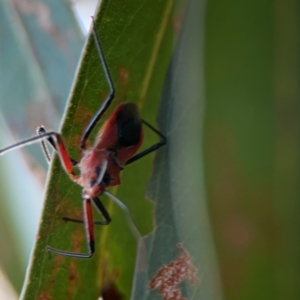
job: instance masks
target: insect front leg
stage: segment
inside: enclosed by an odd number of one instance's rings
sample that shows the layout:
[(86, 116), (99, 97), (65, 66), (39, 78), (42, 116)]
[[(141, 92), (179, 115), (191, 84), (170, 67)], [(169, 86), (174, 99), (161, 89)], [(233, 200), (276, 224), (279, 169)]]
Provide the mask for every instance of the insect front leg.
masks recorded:
[[(50, 163), (51, 159), (51, 155), (44, 139), (40, 141), (43, 152), (48, 163)], [(46, 128), (45, 130), (44, 126), (39, 126), (36, 131), (38, 136), (40, 136), (46, 133)], [(55, 143), (52, 137), (48, 137), (47, 139), (48, 141), (54, 149), (56, 152), (56, 148)]]
[(86, 141), (88, 138), (91, 132), (101, 117), (103, 115), (110, 105), (115, 95), (115, 90), (113, 82), (104, 56), (100, 40), (95, 29), (94, 19), (92, 17), (92, 31), (95, 43), (102, 67), (104, 71), (107, 82), (109, 86), (109, 90), (110, 90), (109, 94), (98, 111), (90, 122), (85, 130), (81, 139), (81, 149), (85, 149), (86, 147)]
[(4, 148), (0, 149), (0, 155), (2, 155), (6, 153), (15, 149), (19, 148), (42, 141), (44, 139), (46, 139), (51, 138), (53, 141), (55, 149), (56, 149), (60, 159), (62, 165), (65, 171), (69, 176), (72, 180), (76, 181), (77, 177), (74, 172), (72, 161), (66, 149), (63, 141), (59, 133), (51, 131), (52, 132), (47, 132), (38, 136), (33, 137), (14, 144)]
[[(44, 154), (48, 163), (50, 163), (51, 159), (51, 155), (46, 144), (45, 140), (44, 139), (39, 142), (41, 142), (41, 146)], [(38, 136), (40, 136), (46, 133), (47, 132), (44, 126), (39, 126), (36, 131)], [(56, 145), (54, 140), (51, 136), (47, 138), (47, 140), (55, 151), (57, 151)], [(73, 166), (75, 166), (79, 163), (78, 162), (70, 157), (70, 159), (72, 163)]]

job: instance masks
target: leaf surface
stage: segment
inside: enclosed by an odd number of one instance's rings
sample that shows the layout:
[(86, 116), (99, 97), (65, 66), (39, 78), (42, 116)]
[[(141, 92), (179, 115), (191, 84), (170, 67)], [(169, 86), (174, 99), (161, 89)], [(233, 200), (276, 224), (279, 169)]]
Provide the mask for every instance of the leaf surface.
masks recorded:
[[(70, 258), (54, 255), (49, 259), (45, 252), (46, 245), (69, 251), (87, 251), (83, 226), (79, 224), (63, 223), (62, 217), (82, 218), (81, 189), (70, 182), (56, 158), (53, 162), (42, 220), (23, 299), (97, 299), (102, 295), (104, 299), (162, 299), (157, 290), (149, 290), (149, 283), (161, 267), (170, 263), (179, 256), (177, 243), (181, 243), (188, 252), (189, 261), (203, 276), (204, 286), (186, 281), (180, 287), (181, 292), (190, 299), (198, 299), (201, 294), (206, 299), (219, 298), (219, 285), (217, 277), (205, 206), (205, 198), (202, 191), (201, 162), (201, 119), (198, 113), (202, 110), (201, 85), (201, 39), (198, 31), (190, 28), (201, 28), (202, 2), (194, 1), (133, 1), (127, 2), (117, 1), (103, 1), (95, 19), (96, 28), (101, 40), (104, 52), (116, 89), (116, 97), (112, 106), (104, 116), (103, 121), (119, 102), (134, 102), (139, 105), (142, 117), (155, 126), (159, 102), (161, 98), (159, 128), (168, 136), (168, 145), (160, 150), (153, 169), (153, 154), (127, 167), (122, 174), (122, 185), (111, 190), (128, 206), (134, 222), (143, 236), (150, 234), (147, 238), (140, 240), (138, 244), (128, 225), (123, 211), (104, 196), (100, 197), (114, 220), (110, 225), (96, 228), (97, 234), (96, 255), (90, 260)], [(62, 128), (62, 133), (71, 157), (80, 159), (79, 145), (82, 132), (107, 95), (108, 88), (92, 37), (88, 37)], [(145, 129), (144, 149), (154, 144), (159, 139), (152, 131)], [(97, 133), (97, 129), (92, 133), (91, 144)], [(153, 171), (153, 176), (147, 189), (147, 183)], [(175, 44), (177, 49), (171, 61)], [(147, 197), (151, 202), (144, 198), (147, 190)]]

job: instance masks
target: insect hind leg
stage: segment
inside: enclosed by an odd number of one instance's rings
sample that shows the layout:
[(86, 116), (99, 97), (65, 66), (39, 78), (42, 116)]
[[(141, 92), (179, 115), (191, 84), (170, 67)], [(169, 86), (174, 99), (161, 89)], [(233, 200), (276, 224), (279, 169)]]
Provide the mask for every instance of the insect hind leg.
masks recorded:
[(142, 119), (143, 124), (144, 124), (155, 133), (160, 137), (160, 141), (147, 149), (137, 154), (133, 157), (127, 161), (125, 165), (131, 164), (132, 163), (151, 153), (152, 152), (157, 150), (166, 144), (167, 140), (165, 136), (158, 130), (148, 123), (147, 121), (143, 120)]

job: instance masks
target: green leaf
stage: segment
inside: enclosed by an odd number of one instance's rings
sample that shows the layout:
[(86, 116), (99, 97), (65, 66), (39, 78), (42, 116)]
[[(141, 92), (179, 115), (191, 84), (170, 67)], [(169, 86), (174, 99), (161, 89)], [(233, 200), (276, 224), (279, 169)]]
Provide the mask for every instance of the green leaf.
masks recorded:
[[(189, 299), (222, 299), (221, 287), (211, 233), (205, 195), (205, 187), (203, 175), (202, 146), (202, 137), (204, 110), (203, 53), (204, 11), (204, 3), (200, 1), (189, 1), (181, 9), (181, 22), (179, 38), (170, 64), (161, 102), (159, 116), (159, 124), (162, 131), (167, 133), (168, 145), (158, 153), (155, 161), (153, 174), (148, 187), (148, 197), (155, 201), (155, 230), (145, 239), (147, 260), (146, 265), (142, 270), (137, 270), (134, 299), (162, 299), (157, 290), (149, 292), (149, 282), (154, 277), (162, 266), (169, 272), (173, 272), (172, 263), (179, 263), (179, 242), (189, 254), (188, 262), (197, 268), (196, 277), (197, 283), (185, 279), (179, 288), (183, 296)], [(143, 267), (143, 254), (141, 250), (139, 264)], [(159, 278), (161, 280), (169, 279), (168, 274)], [(163, 299), (173, 299), (170, 296)]]
[[(122, 174), (122, 185), (112, 190), (128, 206), (134, 222), (143, 236), (152, 232), (148, 238), (140, 240), (138, 253), (136, 240), (129, 228), (123, 211), (103, 196), (101, 198), (111, 214), (113, 222), (109, 225), (97, 227), (96, 253), (92, 259), (76, 259), (52, 254), (50, 260), (44, 249), (48, 244), (61, 250), (87, 252), (84, 229), (81, 224), (65, 223), (61, 217), (82, 218), (81, 188), (70, 181), (56, 158), (53, 163), (49, 180), (44, 212), (22, 299), (98, 299), (102, 293), (105, 299), (162, 299), (157, 290), (150, 291), (148, 284), (162, 266), (168, 264), (179, 256), (177, 244), (181, 242), (190, 255), (190, 261), (198, 270), (204, 286), (186, 281), (181, 287), (183, 294), (191, 299), (200, 299), (199, 294), (205, 294), (204, 299), (213, 299), (219, 296), (219, 287), (207, 221), (204, 196), (201, 191), (202, 179), (202, 169), (200, 143), (201, 121), (201, 58), (202, 40), (197, 28), (202, 29), (203, 9), (200, 1), (142, 1), (135, 0), (129, 2), (104, 0), (95, 18), (95, 24), (116, 89), (116, 97), (112, 106), (103, 119), (108, 116), (112, 109), (120, 102), (134, 102), (139, 104), (142, 117), (151, 124), (155, 123), (160, 97), (161, 105), (159, 121), (161, 130), (168, 135), (168, 145), (160, 150), (153, 170), (154, 174), (148, 188), (148, 196), (156, 205), (144, 198), (147, 184), (152, 172), (153, 154), (127, 167)], [(108, 88), (92, 36), (89, 36), (83, 55), (62, 128), (62, 135), (72, 158), (80, 159), (79, 145), (82, 132), (107, 95)], [(152, 131), (145, 129), (144, 149), (154, 144), (158, 138)], [(178, 33), (180, 36), (178, 48), (171, 62), (171, 57)], [(163, 95), (163, 85), (167, 75), (167, 80)], [(97, 130), (92, 133), (95, 139)]]

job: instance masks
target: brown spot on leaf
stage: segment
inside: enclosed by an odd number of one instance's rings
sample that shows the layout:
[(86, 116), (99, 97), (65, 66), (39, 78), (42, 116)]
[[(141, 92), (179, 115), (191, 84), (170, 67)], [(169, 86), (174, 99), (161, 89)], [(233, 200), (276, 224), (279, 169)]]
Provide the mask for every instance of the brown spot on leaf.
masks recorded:
[(69, 275), (68, 279), (69, 285), (68, 283), (67, 299), (74, 299), (75, 295), (75, 294), (78, 290), (78, 286), (82, 283), (81, 282), (77, 268), (76, 263), (75, 265), (74, 261), (71, 261), (69, 265)]
[[(81, 134), (70, 134), (72, 135), (62, 137), (69, 154), (72, 158), (73, 159), (77, 161), (80, 161), (80, 150)], [(75, 167), (75, 174), (76, 172), (77, 171)]]
[(82, 127), (82, 123), (85, 127), (87, 125), (93, 115), (94, 114), (90, 111), (87, 111), (87, 103), (86, 99), (84, 99), (80, 101), (78, 106), (73, 117), (73, 121), (74, 125), (81, 125)]
[(72, 246), (72, 251), (75, 252), (80, 252), (81, 250), (81, 246), (83, 242), (86, 238), (84, 232), (85, 231), (81, 228), (74, 230), (74, 231), (71, 238), (73, 247)]
[(119, 65), (118, 68), (118, 84), (120, 85), (118, 89), (118, 92), (116, 96), (116, 105), (121, 102), (122, 102), (126, 101), (126, 97), (130, 88), (129, 83), (129, 79), (130, 73), (128, 67), (127, 67), (123, 65)]
[(64, 260), (65, 259), (61, 256), (59, 255), (55, 257), (55, 259), (51, 272), (51, 274), (48, 285), (47, 286), (44, 291), (41, 292), (37, 298), (39, 300), (51, 300), (52, 298), (49, 294), (53, 288), (57, 275), (58, 270), (60, 265), (61, 265)]
[(124, 67), (120, 67), (119, 70), (118, 75), (119, 73), (119, 81), (124, 85), (126, 85), (128, 81), (129, 74), (128, 69)]
[(180, 283), (186, 279), (190, 280), (190, 283), (195, 285), (199, 283), (199, 279), (196, 277), (197, 269), (191, 262), (191, 257), (188, 251), (184, 248), (181, 243), (176, 245), (179, 249), (180, 255), (176, 260), (172, 261), (167, 265), (164, 265), (159, 269), (157, 274), (150, 280), (149, 285), (150, 289), (158, 289), (159, 294), (163, 296), (163, 300), (186, 300), (188, 299), (181, 296), (181, 290), (177, 287)]
[(48, 295), (44, 293), (42, 293), (38, 296), (38, 300), (51, 300), (52, 298)]
[(75, 281), (78, 277), (78, 272), (75, 264), (73, 263), (75, 262), (71, 262), (70, 264), (69, 271), (69, 280), (70, 282)]

